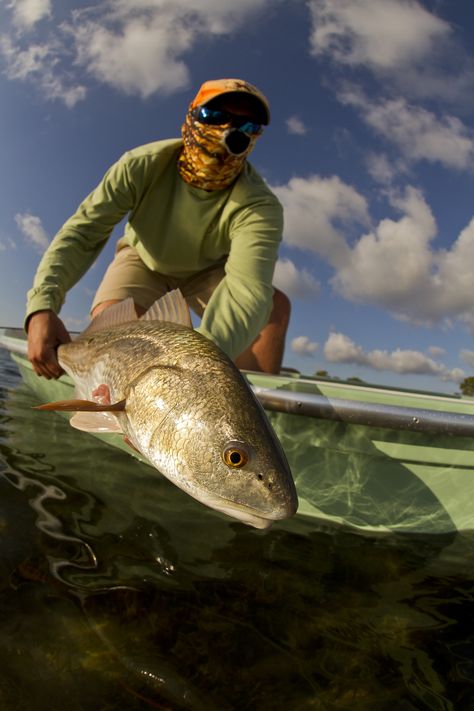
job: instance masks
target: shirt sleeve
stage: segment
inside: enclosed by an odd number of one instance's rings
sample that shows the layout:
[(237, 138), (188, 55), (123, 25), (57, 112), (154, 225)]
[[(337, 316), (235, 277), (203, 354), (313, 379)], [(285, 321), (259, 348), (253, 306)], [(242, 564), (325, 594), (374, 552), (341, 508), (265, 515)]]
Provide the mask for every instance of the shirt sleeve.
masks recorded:
[(125, 155), (111, 167), (95, 190), (83, 201), (76, 212), (63, 226), (54, 238), (44, 254), (37, 269), (32, 289), (28, 292), (26, 318), (38, 310), (50, 309), (58, 314), (63, 304), (66, 292), (75, 285), (91, 266), (106, 243), (114, 227), (133, 207), (136, 202), (137, 187), (130, 174), (130, 166)]
[(276, 197), (270, 197), (257, 204), (241, 209), (231, 223), (230, 233), (231, 247), (225, 267), (225, 276), (214, 292), (204, 312), (201, 324), (197, 330), (214, 342), (231, 358), (237, 358), (255, 339), (268, 320), (271, 311), (273, 294), (272, 280), (283, 230), (283, 210)]

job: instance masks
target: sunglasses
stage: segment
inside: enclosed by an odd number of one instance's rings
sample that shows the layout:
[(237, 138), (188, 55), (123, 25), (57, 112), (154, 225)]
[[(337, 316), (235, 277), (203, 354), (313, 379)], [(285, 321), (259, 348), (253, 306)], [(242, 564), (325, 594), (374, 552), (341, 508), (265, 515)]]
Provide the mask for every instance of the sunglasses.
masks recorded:
[(192, 116), (201, 123), (209, 125), (223, 125), (229, 123), (242, 132), (251, 135), (259, 135), (262, 131), (262, 125), (248, 120), (245, 116), (240, 116), (223, 110), (211, 109), (205, 106), (198, 106), (192, 110)]

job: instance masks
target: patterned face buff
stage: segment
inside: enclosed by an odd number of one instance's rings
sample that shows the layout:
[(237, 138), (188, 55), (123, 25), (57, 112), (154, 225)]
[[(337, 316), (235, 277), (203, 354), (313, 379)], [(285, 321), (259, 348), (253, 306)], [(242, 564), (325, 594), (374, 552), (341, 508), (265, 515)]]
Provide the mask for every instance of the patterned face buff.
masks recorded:
[(199, 111), (191, 105), (188, 111), (182, 128), (183, 148), (178, 159), (178, 171), (182, 179), (187, 183), (195, 187), (210, 191), (223, 189), (229, 186), (239, 175), (244, 165), (245, 160), (252, 150), (259, 134), (250, 134), (245, 131), (245, 125), (240, 129), (233, 126), (231, 121), (217, 125), (210, 125), (198, 120)]

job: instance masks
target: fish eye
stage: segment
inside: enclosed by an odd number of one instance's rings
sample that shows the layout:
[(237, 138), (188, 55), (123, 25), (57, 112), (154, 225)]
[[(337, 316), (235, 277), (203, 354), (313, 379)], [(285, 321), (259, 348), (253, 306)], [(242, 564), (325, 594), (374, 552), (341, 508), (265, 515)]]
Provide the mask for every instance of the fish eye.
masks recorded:
[(227, 445), (223, 451), (222, 456), (224, 463), (228, 466), (235, 469), (238, 468), (242, 468), (249, 461), (249, 453), (246, 447), (241, 442), (232, 442)]

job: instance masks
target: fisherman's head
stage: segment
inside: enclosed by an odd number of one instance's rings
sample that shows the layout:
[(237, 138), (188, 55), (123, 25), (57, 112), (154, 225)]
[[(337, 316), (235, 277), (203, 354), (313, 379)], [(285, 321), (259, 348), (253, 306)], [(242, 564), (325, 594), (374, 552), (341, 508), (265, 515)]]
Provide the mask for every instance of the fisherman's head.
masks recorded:
[(178, 161), (178, 169), (181, 176), (188, 184), (208, 190), (218, 190), (229, 186), (240, 173), (244, 165), (245, 160), (252, 150), (265, 125), (271, 120), (268, 101), (257, 88), (245, 81), (236, 79), (221, 79), (205, 82), (190, 105), (182, 129), (184, 145)]

